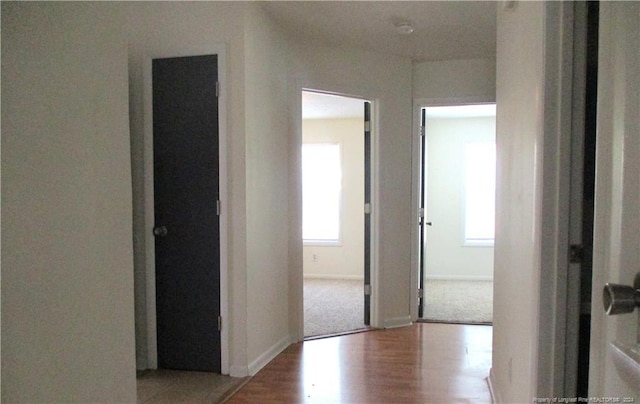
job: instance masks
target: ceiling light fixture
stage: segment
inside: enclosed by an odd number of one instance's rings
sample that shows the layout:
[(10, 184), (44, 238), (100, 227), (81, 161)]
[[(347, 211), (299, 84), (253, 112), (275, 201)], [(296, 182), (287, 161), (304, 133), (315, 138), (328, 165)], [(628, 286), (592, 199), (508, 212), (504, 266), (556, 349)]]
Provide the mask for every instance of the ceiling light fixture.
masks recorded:
[(414, 28), (412, 23), (408, 21), (403, 21), (395, 23), (396, 32), (402, 35), (409, 35), (414, 32)]

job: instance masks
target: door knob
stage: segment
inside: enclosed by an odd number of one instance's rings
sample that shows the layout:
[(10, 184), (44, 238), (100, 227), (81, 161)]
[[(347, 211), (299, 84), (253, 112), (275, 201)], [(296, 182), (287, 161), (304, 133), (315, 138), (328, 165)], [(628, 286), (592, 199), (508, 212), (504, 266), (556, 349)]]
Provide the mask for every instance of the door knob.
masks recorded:
[(640, 306), (640, 272), (635, 277), (633, 286), (622, 285), (609, 283), (605, 284), (603, 291), (603, 303), (606, 314), (611, 315), (630, 313)]
[(167, 227), (165, 226), (157, 226), (153, 228), (153, 234), (158, 237), (163, 237), (167, 235), (168, 233)]

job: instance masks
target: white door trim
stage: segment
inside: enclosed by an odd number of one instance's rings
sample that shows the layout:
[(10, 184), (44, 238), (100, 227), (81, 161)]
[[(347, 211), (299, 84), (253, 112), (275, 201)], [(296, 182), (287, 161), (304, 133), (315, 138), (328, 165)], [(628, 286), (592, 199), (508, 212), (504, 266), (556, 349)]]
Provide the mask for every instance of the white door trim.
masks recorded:
[(538, 354), (537, 379), (537, 396), (562, 397), (574, 396), (575, 392), (568, 390), (566, 377), (572, 374), (567, 370), (577, 363), (569, 363), (568, 359), (577, 360), (572, 351), (567, 349), (567, 342), (577, 340), (577, 329), (568, 326), (575, 320), (568, 317), (568, 313), (579, 305), (579, 296), (572, 294), (578, 301), (570, 302), (569, 295), (572, 290), (569, 284), (569, 251), (571, 224), (572, 170), (572, 139), (576, 136), (584, 136), (584, 133), (573, 134), (573, 88), (576, 78), (573, 74), (574, 8), (573, 3), (546, 3), (545, 10), (544, 72), (543, 133), (542, 181), (541, 232), (541, 265), (537, 352), (546, 354)]
[(412, 145), (412, 173), (411, 206), (412, 218), (413, 216), (411, 231), (411, 270), (410, 313), (411, 321), (414, 322), (418, 320), (418, 291), (419, 283), (418, 274), (420, 270), (419, 266), (420, 242), (419, 235), (420, 229), (419, 225), (418, 212), (420, 204), (420, 144), (421, 110), (426, 107), (447, 106), (453, 106), (477, 104), (495, 104), (495, 98), (491, 99), (489, 97), (477, 96), (465, 96), (461, 97), (433, 98), (420, 98), (414, 99), (413, 108)]
[(219, 84), (218, 110), (219, 122), (219, 195), (221, 203), (220, 220), (220, 314), (223, 320), (221, 334), (221, 374), (229, 374), (229, 324), (233, 323), (229, 316), (229, 285), (228, 262), (229, 253), (228, 240), (229, 229), (228, 224), (229, 213), (228, 194), (227, 143), (228, 139), (227, 118), (227, 97), (226, 46), (222, 44), (213, 44), (204, 48), (185, 48), (178, 52), (162, 51), (144, 54), (143, 63), (143, 97), (144, 177), (144, 224), (146, 287), (147, 368), (157, 369), (156, 295), (155, 284), (155, 239), (153, 233), (154, 218), (153, 139), (152, 70), (152, 60), (159, 58), (181, 57), (203, 55), (217, 55), (218, 80)]
[[(291, 98), (294, 103), (291, 107), (295, 118), (291, 152), (290, 178), (295, 194), (291, 197), (296, 201), (293, 205), (300, 211), (293, 216), (302, 219), (301, 164), (302, 130), (302, 92), (307, 91), (337, 95), (350, 98), (360, 99), (371, 103), (371, 222), (371, 263), (370, 272), (371, 278), (370, 323), (371, 327), (378, 328), (383, 327), (379, 307), (379, 208), (379, 174), (379, 150), (378, 97), (370, 92), (359, 89), (306, 81), (299, 81), (296, 85)], [(290, 307), (292, 311), (294, 341), (300, 341), (304, 340), (304, 315), (302, 245), (301, 223), (293, 219), (292, 237), (291, 242), (294, 247), (289, 258), (294, 272), (291, 279), (290, 290), (293, 301)]]

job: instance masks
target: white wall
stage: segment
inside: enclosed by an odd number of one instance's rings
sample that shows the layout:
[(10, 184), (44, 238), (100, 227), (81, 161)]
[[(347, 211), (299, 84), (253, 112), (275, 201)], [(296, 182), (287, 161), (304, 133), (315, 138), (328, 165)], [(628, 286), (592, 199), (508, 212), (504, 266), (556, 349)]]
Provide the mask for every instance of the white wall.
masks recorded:
[(112, 12), (94, 13), (93, 6), (81, 3), (8, 3), (2, 2), (2, 247), (2, 402), (136, 402), (135, 373), (130, 153), (127, 100), (126, 44), (120, 30), (112, 29), (120, 23)]
[[(374, 165), (378, 167), (374, 177), (374, 192), (373, 215), (379, 242), (373, 245), (374, 253), (374, 265), (378, 264), (378, 273), (373, 285), (373, 293), (378, 297), (379, 307), (372, 305), (372, 325), (386, 327), (410, 324), (411, 264), (411, 107), (411, 62), (407, 59), (401, 59), (353, 49), (327, 47), (310, 43), (294, 44), (291, 96), (295, 101), (291, 106), (292, 138), (293, 143), (290, 151), (293, 158), (292, 186), (299, 191), (292, 194), (292, 207), (300, 203), (300, 175), (296, 173), (295, 167), (300, 167), (301, 128), (300, 109), (300, 89), (305, 88), (331, 91), (370, 100), (374, 102), (374, 143)], [(290, 234), (292, 249), (290, 253), (292, 291), (296, 293), (290, 307), (294, 313), (301, 313), (302, 291), (301, 209), (297, 212), (292, 211)], [(298, 330), (298, 338), (302, 337), (302, 317), (298, 314), (293, 320), (292, 327)]]
[(532, 397), (562, 397), (571, 394), (565, 387), (565, 370), (573, 365), (565, 362), (568, 253), (570, 171), (571, 165), (571, 93), (573, 5), (553, 2), (520, 2), (511, 8), (499, 8), (497, 40), (497, 170), (493, 356), (490, 380), (499, 402), (530, 402)]
[(289, 268), (288, 255), (289, 225), (289, 142), (287, 112), (289, 101), (287, 97), (288, 69), (290, 56), (284, 37), (268, 19), (258, 4), (253, 3), (248, 5), (245, 17), (245, 53), (246, 167), (246, 212), (247, 248), (246, 252), (247, 302), (247, 345), (248, 373), (253, 374), (293, 341), (289, 328), (289, 292), (288, 288)]
[(540, 206), (541, 169), (542, 132), (541, 99), (543, 84), (543, 46), (541, 34), (544, 24), (542, 3), (519, 3), (515, 11), (498, 11), (497, 120), (497, 172), (496, 225), (493, 322), (494, 326), (492, 373), (493, 382), (502, 402), (523, 402), (535, 397), (535, 371), (537, 364), (536, 336), (538, 315), (537, 306), (540, 285), (538, 276), (540, 265), (538, 253), (540, 246), (540, 230), (538, 225)]
[(342, 166), (342, 182), (341, 241), (340, 245), (303, 245), (304, 277), (339, 279), (363, 279), (364, 273), (364, 117), (360, 118), (332, 119), (304, 119), (302, 125), (303, 143), (336, 143), (340, 145)]
[(446, 61), (425, 62), (413, 63), (413, 99), (427, 99), (446, 103), (454, 98), (459, 102), (465, 100), (481, 102), (495, 102), (496, 64), (494, 59), (465, 59)]
[(426, 221), (431, 221), (434, 225), (426, 227), (425, 262), (425, 277), (433, 279), (487, 280), (493, 279), (493, 258), (494, 250), (492, 246), (464, 246), (465, 186), (465, 144), (482, 141), (495, 142), (495, 117), (477, 118), (426, 118), (427, 160)]

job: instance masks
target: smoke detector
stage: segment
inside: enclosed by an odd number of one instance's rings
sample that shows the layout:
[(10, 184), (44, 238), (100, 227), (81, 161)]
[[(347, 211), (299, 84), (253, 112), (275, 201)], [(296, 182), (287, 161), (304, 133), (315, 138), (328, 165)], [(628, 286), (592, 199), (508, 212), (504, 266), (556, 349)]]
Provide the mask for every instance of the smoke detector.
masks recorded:
[(409, 35), (414, 32), (414, 28), (412, 23), (409, 21), (401, 21), (395, 23), (396, 32), (399, 34), (404, 35)]

